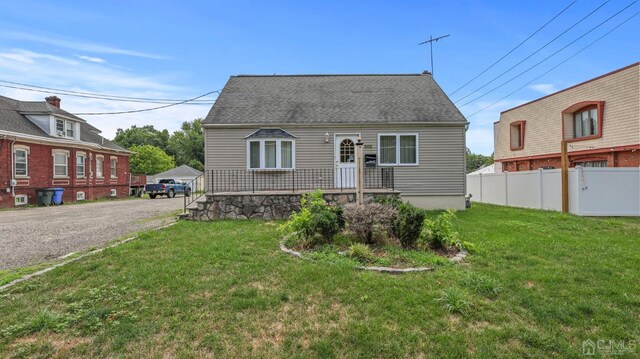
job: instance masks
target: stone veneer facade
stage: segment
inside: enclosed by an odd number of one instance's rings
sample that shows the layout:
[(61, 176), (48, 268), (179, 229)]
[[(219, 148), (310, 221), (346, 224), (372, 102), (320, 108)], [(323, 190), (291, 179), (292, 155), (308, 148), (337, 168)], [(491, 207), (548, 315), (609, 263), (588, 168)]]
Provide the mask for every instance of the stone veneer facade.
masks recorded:
[[(206, 194), (206, 201), (197, 201), (197, 208), (189, 208), (188, 219), (203, 221), (223, 219), (254, 219), (273, 220), (286, 219), (294, 212), (300, 210), (300, 199), (305, 193), (286, 194), (282, 193), (265, 193), (261, 194), (245, 193), (226, 193), (224, 194)], [(328, 192), (323, 195), (329, 205), (342, 205), (355, 202), (355, 192)], [(378, 191), (376, 192), (365, 193), (365, 202), (369, 202), (379, 197), (393, 197), (400, 198), (400, 192), (394, 191)]]

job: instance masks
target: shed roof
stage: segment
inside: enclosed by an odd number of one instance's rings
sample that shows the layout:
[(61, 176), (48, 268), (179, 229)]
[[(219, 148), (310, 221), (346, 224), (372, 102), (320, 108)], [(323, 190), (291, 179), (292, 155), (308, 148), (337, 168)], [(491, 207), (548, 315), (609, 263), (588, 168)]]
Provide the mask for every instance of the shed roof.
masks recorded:
[(317, 123), (338, 124), (437, 122), (468, 122), (429, 74), (401, 74), (399, 75), (277, 75), (269, 76), (247, 75), (232, 76), (227, 83), (204, 121), (204, 125), (225, 124), (254, 124), (259, 125), (292, 124), (313, 124)]
[(195, 169), (187, 165), (181, 165), (181, 166), (153, 175), (153, 177), (158, 178), (163, 178), (184, 177), (196, 177), (203, 174), (202, 172)]

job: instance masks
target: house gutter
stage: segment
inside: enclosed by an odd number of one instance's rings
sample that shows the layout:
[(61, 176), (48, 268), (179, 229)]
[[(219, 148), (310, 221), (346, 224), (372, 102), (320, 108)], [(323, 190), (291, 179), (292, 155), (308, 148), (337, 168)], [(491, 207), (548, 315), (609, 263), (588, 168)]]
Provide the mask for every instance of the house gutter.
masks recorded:
[(42, 137), (42, 136), (29, 135), (8, 131), (0, 130), (0, 135), (7, 137), (21, 138), (30, 141), (37, 143), (41, 143), (61, 145), (65, 146), (78, 147), (93, 150), (98, 149), (107, 152), (125, 154), (130, 154), (133, 152), (126, 150), (119, 150), (106, 147), (93, 143), (81, 141), (73, 140), (60, 140), (53, 138)]
[(10, 157), (9, 161), (8, 172), (9, 170), (11, 181), (10, 179), (11, 194), (14, 199), (15, 197), (15, 180), (13, 167), (14, 155), (14, 145), (16, 141), (16, 138), (14, 137), (11, 143), (9, 157)]

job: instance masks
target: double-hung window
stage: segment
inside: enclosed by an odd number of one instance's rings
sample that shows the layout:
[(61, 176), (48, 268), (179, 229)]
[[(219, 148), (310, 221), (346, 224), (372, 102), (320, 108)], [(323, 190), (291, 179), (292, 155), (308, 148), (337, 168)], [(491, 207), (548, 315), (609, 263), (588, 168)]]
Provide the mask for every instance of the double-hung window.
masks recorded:
[(248, 161), (248, 169), (294, 169), (295, 153), (294, 155), (295, 145), (294, 140), (288, 139), (256, 139), (247, 141)]
[(113, 178), (117, 178), (117, 158), (113, 157), (111, 157), (110, 160), (110, 177)]
[(103, 166), (104, 158), (101, 156), (97, 156), (96, 159), (96, 177), (101, 179), (102, 178), (104, 177), (103, 172)]
[(403, 166), (418, 165), (418, 134), (413, 134), (395, 133), (393, 134), (378, 134), (378, 151), (379, 165), (384, 166)]
[(76, 155), (76, 177), (79, 178), (84, 178), (86, 175), (86, 165), (85, 167), (86, 161), (86, 155), (83, 153), (79, 153), (77, 154)]
[(28, 150), (25, 148), (14, 148), (14, 172), (15, 176), (20, 176), (24, 177), (28, 176)]
[(64, 151), (58, 151), (53, 153), (53, 161), (54, 177), (68, 177), (68, 152)]
[(73, 121), (60, 119), (56, 119), (56, 132), (59, 136), (69, 138), (75, 138), (75, 122)]

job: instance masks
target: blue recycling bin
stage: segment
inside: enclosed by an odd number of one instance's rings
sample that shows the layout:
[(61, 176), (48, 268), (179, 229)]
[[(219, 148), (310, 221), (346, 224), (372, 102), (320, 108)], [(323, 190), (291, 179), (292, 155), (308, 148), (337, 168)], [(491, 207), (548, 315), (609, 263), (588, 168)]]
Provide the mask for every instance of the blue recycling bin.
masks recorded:
[(63, 204), (62, 197), (64, 192), (64, 188), (49, 188), (48, 190), (54, 191), (53, 192), (53, 194), (51, 198), (52, 203), (56, 205), (60, 205)]

